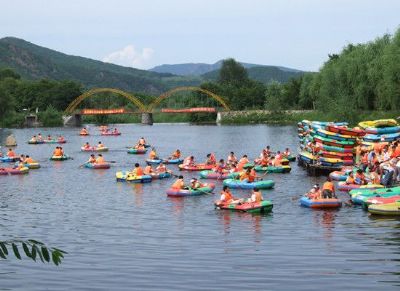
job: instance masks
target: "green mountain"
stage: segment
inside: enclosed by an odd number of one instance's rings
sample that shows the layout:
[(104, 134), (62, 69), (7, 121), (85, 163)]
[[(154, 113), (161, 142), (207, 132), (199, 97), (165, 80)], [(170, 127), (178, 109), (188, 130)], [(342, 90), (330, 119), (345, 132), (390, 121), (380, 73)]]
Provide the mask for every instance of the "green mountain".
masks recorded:
[[(154, 67), (150, 71), (161, 73), (168, 73), (183, 76), (200, 76), (208, 80), (216, 80), (218, 73), (218, 71), (221, 67), (223, 61), (221, 60), (213, 64), (199, 63), (169, 64), (166, 64)], [(249, 77), (264, 83), (268, 83), (273, 80), (281, 82), (285, 82), (289, 79), (304, 73), (303, 71), (285, 67), (277, 66), (267, 66), (263, 65), (240, 62), (249, 72)]]
[[(272, 66), (253, 66), (247, 69), (249, 78), (267, 84), (273, 81), (277, 81), (281, 83), (286, 83), (290, 78), (297, 77), (305, 73), (305, 72), (287, 68)], [(218, 78), (219, 70), (216, 70), (209, 72), (202, 75), (203, 79), (207, 80), (214, 81)]]
[(176, 76), (172, 74), (159, 73), (142, 70), (116, 65), (82, 57), (69, 55), (53, 50), (36, 45), (21, 39), (10, 37), (0, 39), (0, 67), (8, 67), (13, 69), (23, 77), (31, 80), (46, 78), (58, 80), (71, 80), (79, 82), (88, 88), (95, 87), (111, 87), (134, 92), (140, 92), (152, 94), (158, 94), (176, 86), (197, 85), (201, 84), (201, 78), (197, 77), (188, 77)]

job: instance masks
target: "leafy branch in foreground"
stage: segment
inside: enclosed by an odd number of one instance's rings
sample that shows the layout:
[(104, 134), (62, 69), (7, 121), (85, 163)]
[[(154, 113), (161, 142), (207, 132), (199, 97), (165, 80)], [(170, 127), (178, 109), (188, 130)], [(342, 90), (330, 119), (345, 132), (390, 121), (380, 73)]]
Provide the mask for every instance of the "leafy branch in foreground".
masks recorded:
[(21, 245), (23, 251), (27, 257), (35, 261), (38, 257), (43, 263), (45, 262), (49, 263), (52, 262), (56, 265), (59, 265), (67, 252), (64, 251), (57, 248), (48, 247), (41, 242), (34, 240), (31, 239), (27, 240), (14, 240), (0, 241), (0, 259), (7, 259), (7, 256), (12, 252), (17, 259), (21, 260), (21, 251), (20, 253)]

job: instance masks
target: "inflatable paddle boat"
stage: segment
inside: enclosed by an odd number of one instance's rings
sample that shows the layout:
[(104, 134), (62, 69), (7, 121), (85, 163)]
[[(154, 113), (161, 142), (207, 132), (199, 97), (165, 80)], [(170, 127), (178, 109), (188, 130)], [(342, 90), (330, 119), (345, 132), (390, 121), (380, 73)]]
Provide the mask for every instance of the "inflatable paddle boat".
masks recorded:
[(101, 134), (103, 136), (117, 136), (121, 135), (121, 132), (116, 132), (102, 131)]
[(40, 164), (37, 162), (33, 163), (25, 163), (25, 166), (30, 169), (38, 169), (40, 168)]
[(0, 175), (16, 175), (27, 174), (29, 172), (29, 168), (28, 167), (24, 167), (20, 169), (16, 168), (0, 168)]
[(12, 157), (12, 158), (5, 156), (7, 157), (0, 157), (0, 161), (2, 162), (9, 163), (13, 163), (19, 160), (19, 157)]
[(157, 165), (161, 163), (163, 161), (160, 159), (146, 159), (146, 163), (149, 165)]
[(239, 177), (240, 173), (238, 172), (232, 172), (234, 173), (227, 172), (220, 174), (221, 173), (217, 173), (211, 170), (204, 170), (206, 171), (202, 171), (198, 174), (200, 174), (200, 178), (207, 179), (215, 179), (220, 180), (229, 179), (233, 179), (237, 177)]
[(153, 178), (151, 179), (163, 179), (172, 177), (171, 173), (169, 172), (164, 172), (162, 173), (152, 173), (149, 175)]
[(291, 171), (291, 167), (287, 165), (282, 166), (278, 167), (272, 166), (265, 166), (267, 167), (259, 166), (255, 166), (254, 169), (257, 172), (274, 173), (288, 173)]
[(339, 182), (337, 188), (340, 191), (348, 192), (354, 189), (368, 189), (372, 190), (380, 188), (383, 188), (384, 186), (380, 184), (369, 184), (365, 185), (353, 184), (348, 184), (345, 182)]
[(179, 159), (181, 158), (177, 159), (165, 159), (164, 158), (163, 163), (168, 164), (179, 164), (183, 163), (183, 159)]
[(147, 149), (139, 149), (132, 148), (128, 149), (127, 153), (130, 154), (145, 154), (147, 151)]
[(228, 188), (241, 189), (251, 189), (255, 188), (262, 189), (270, 189), (274, 187), (274, 181), (272, 180), (263, 180), (251, 182), (248, 182), (245, 180), (242, 181), (234, 179), (227, 179), (223, 181), (223, 185), (230, 187)]
[(210, 170), (214, 168), (214, 165), (198, 164), (194, 166), (185, 166), (181, 164), (181, 165), (177, 166), (179, 167), (179, 170), (192, 171), (197, 171)]
[(349, 128), (341, 126), (331, 124), (326, 126), (327, 130), (331, 132), (340, 133), (338, 134), (345, 135), (355, 137), (360, 137), (365, 135), (365, 133), (363, 130), (354, 128)]
[(167, 195), (173, 197), (175, 197), (196, 196), (206, 194), (211, 194), (215, 186), (215, 185), (211, 183), (209, 184), (203, 184), (203, 186), (199, 188), (193, 189), (192, 188), (186, 189), (177, 189), (171, 188), (166, 191)]
[(70, 157), (66, 155), (60, 156), (55, 156), (53, 155), (50, 159), (50, 160), (55, 161), (62, 161), (70, 159)]
[(400, 203), (398, 200), (397, 202), (385, 204), (381, 204), (373, 205), (368, 206), (368, 210), (371, 214), (380, 215), (395, 216), (399, 216), (400, 214)]
[(105, 152), (109, 150), (108, 147), (99, 147), (101, 148), (94, 146), (92, 146), (88, 148), (82, 147), (81, 146), (81, 151), (86, 152)]
[(95, 163), (85, 163), (84, 166), (85, 168), (94, 169), (109, 169), (110, 167), (110, 163), (99, 163), (101, 164)]
[(318, 209), (334, 208), (338, 208), (342, 206), (342, 202), (339, 199), (335, 198), (323, 199), (325, 198), (319, 199), (311, 199), (305, 196), (300, 199), (300, 205), (306, 207)]
[(120, 182), (142, 183), (150, 183), (152, 180), (152, 176), (149, 175), (137, 176), (132, 175), (129, 171), (121, 171), (116, 173), (116, 180)]
[(214, 204), (216, 209), (220, 209), (227, 210), (243, 212), (256, 213), (267, 213), (272, 211), (273, 207), (273, 206), (272, 202), (268, 200), (267, 200), (262, 201), (257, 203), (255, 202), (247, 202), (240, 204), (220, 203), (222, 202), (218, 201)]
[(28, 144), (42, 144), (45, 142), (42, 140), (30, 140), (29, 139)]

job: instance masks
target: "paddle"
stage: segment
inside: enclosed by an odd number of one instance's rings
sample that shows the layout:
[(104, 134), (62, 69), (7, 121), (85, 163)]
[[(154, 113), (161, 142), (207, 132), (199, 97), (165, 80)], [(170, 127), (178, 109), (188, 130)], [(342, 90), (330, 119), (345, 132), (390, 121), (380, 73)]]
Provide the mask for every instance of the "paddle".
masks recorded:
[(85, 162), (85, 163), (77, 167), (80, 168), (81, 168), (85, 166), (85, 164), (89, 163), (87, 162)]

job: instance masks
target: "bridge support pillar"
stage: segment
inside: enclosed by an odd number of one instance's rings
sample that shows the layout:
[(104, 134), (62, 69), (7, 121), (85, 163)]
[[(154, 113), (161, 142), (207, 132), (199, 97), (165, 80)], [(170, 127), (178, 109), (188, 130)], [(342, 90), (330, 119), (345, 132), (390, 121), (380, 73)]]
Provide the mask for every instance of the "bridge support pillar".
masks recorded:
[(141, 119), (141, 123), (144, 124), (149, 125), (153, 125), (153, 116), (151, 112), (145, 112), (143, 113), (142, 114)]
[(71, 126), (80, 127), (82, 124), (82, 119), (80, 114), (75, 114), (71, 116), (63, 116), (64, 126)]

